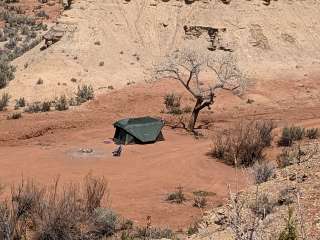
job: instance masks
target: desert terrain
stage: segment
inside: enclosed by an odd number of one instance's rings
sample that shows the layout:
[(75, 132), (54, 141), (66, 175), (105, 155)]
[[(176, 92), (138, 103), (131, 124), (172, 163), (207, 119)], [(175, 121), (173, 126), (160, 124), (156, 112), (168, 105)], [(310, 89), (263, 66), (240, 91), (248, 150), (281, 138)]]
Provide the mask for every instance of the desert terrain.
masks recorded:
[[(43, 41), (9, 63), (16, 66), (15, 78), (0, 90), (0, 94), (9, 93), (10, 100), (5, 110), (0, 112), (0, 182), (6, 186), (4, 196), (10, 193), (10, 185), (19, 183), (22, 177), (43, 184), (50, 184), (59, 176), (61, 184), (78, 183), (89, 173), (106, 178), (110, 195), (109, 203), (114, 211), (131, 220), (138, 226), (145, 226), (150, 215), (152, 226), (173, 229), (182, 239), (187, 237), (186, 231), (195, 223), (199, 223), (199, 229), (191, 239), (237, 239), (225, 229), (216, 230), (216, 210), (227, 203), (229, 198), (229, 187), (234, 191), (240, 190), (248, 200), (254, 195), (255, 187), (251, 167), (238, 169), (210, 156), (215, 138), (222, 129), (227, 129), (242, 121), (270, 120), (277, 126), (273, 131), (273, 142), (265, 149), (266, 161), (275, 162), (282, 149), (276, 144), (284, 127), (293, 125), (307, 128), (320, 128), (320, 29), (319, 2), (314, 0), (296, 1), (271, 1), (268, 6), (262, 1), (232, 1), (228, 4), (218, 1), (178, 1), (140, 0), (136, 1), (104, 0), (98, 1), (74, 0), (70, 9), (64, 11), (57, 1), (50, 1), (42, 7), (49, 15), (44, 21), (49, 27), (57, 26), (65, 32), (62, 39), (43, 50)], [(191, 113), (173, 115), (165, 111), (164, 97), (173, 92), (181, 97), (182, 107), (194, 107), (195, 101), (190, 94), (179, 82), (172, 79), (155, 79), (152, 73), (153, 65), (178, 49), (193, 49), (210, 54), (217, 51), (236, 56), (240, 69), (246, 75), (247, 83), (244, 93), (238, 96), (222, 89), (217, 92), (216, 100), (210, 109), (204, 108), (199, 116), (195, 135), (180, 127), (172, 127), (181, 119), (186, 121)], [(282, 186), (289, 175), (286, 171), (301, 171), (309, 177), (306, 182), (297, 182), (295, 187), (303, 189), (301, 204), (305, 212), (307, 238), (296, 239), (319, 239), (319, 226), (320, 210), (317, 193), (308, 187), (319, 188), (319, 156), (315, 155), (312, 160), (283, 169), (278, 169), (274, 180), (262, 184), (261, 189), (273, 194)], [(165, 140), (145, 145), (125, 145), (120, 157), (112, 157), (112, 151), (117, 147), (112, 140), (115, 131), (112, 124), (121, 118), (151, 116), (163, 119), (166, 123), (163, 132)], [(84, 85), (91, 85), (94, 91), (94, 98), (78, 106), (70, 106), (67, 111), (54, 111), (30, 113), (15, 109), (15, 100), (24, 97), (28, 105), (37, 101), (53, 101), (63, 95), (68, 99), (74, 97), (78, 87)], [(187, 200), (181, 204), (174, 204), (166, 201), (167, 194), (175, 190), (178, 186), (182, 186)], [(193, 207), (193, 194), (196, 190), (211, 193), (204, 208)], [(26, 14), (32, 15), (32, 7), (37, 5), (36, 1), (20, 1), (21, 6), (26, 9)], [(279, 226), (284, 224), (287, 208), (282, 207), (281, 214)], [(317, 140), (304, 140), (301, 144), (311, 146), (318, 144)], [(23, 113), (19, 119), (7, 119), (16, 111)], [(219, 36), (213, 39), (209, 29), (217, 30)], [(210, 76), (204, 75), (203, 82), (210, 81)], [(79, 150), (91, 148), (90, 154)], [(39, 36), (47, 31), (39, 31)]]

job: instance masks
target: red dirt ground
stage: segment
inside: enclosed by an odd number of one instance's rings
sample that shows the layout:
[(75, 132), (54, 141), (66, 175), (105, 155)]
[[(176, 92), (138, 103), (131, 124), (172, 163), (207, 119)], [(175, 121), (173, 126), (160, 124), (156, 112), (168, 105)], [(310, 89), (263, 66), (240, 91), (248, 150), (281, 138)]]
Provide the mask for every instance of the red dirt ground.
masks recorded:
[[(209, 199), (210, 206), (220, 204), (227, 196), (227, 184), (235, 188), (235, 172), (233, 168), (208, 157), (206, 153), (210, 150), (211, 138), (215, 131), (242, 119), (273, 119), (280, 125), (295, 123), (310, 126), (320, 126), (320, 111), (319, 92), (312, 90), (320, 87), (315, 74), (303, 81), (305, 87), (297, 86), (295, 79), (276, 81), (262, 81), (253, 88), (249, 89), (247, 95), (240, 98), (222, 92), (212, 110), (205, 110), (201, 115), (199, 123), (207, 128), (201, 130), (205, 136), (197, 140), (180, 129), (164, 128), (165, 141), (154, 144), (125, 146), (121, 158), (112, 158), (111, 153), (115, 146), (111, 143), (103, 143), (113, 137), (114, 130), (111, 123), (121, 118), (147, 115), (158, 116), (168, 119), (174, 118), (160, 113), (163, 108), (163, 97), (173, 86), (176, 92), (182, 93), (183, 103), (193, 104), (191, 99), (178, 84), (163, 81), (153, 84), (140, 84), (99, 96), (96, 100), (70, 111), (33, 114), (23, 114), (23, 118), (16, 120), (6, 120), (7, 113), (0, 114), (0, 171), (1, 181), (9, 185), (20, 180), (21, 176), (33, 178), (37, 181), (46, 184), (59, 174), (64, 183), (71, 181), (78, 181), (91, 171), (94, 175), (105, 176), (109, 182), (113, 208), (124, 216), (132, 219), (139, 224), (145, 224), (146, 217), (151, 215), (153, 225), (168, 226), (175, 229), (185, 228), (201, 215), (202, 211), (192, 207), (192, 192), (199, 190), (214, 191), (217, 195)], [(183, 205), (169, 204), (164, 201), (166, 194), (174, 190), (179, 185), (183, 186), (189, 200)], [(243, 187), (249, 182), (248, 175), (242, 171), (239, 176), (239, 187)], [(77, 152), (81, 148), (92, 148), (96, 152), (92, 155), (82, 155)], [(252, 104), (245, 103), (249, 97), (256, 101)]]

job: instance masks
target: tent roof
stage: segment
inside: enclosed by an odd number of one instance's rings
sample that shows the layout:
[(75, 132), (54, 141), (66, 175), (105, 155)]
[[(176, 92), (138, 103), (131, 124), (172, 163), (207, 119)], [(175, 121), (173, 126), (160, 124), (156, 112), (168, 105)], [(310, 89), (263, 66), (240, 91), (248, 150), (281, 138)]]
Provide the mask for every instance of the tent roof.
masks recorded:
[(156, 141), (156, 140), (159, 135), (161, 130), (164, 125), (162, 121), (151, 117), (141, 117), (139, 118), (133, 118), (123, 119), (118, 121), (114, 123), (114, 127), (118, 127), (123, 129), (130, 134), (139, 140), (144, 143), (149, 142)]

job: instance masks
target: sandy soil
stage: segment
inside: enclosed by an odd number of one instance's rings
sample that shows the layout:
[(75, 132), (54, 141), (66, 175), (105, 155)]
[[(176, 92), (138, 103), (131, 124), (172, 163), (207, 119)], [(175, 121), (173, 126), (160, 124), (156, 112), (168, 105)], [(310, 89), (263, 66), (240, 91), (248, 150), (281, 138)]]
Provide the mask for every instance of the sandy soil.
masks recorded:
[[(164, 128), (165, 141), (149, 145), (137, 145), (125, 146), (123, 154), (120, 158), (112, 158), (111, 153), (116, 146), (109, 142), (115, 132), (111, 124), (119, 118), (148, 115), (159, 116), (172, 122), (174, 117), (159, 113), (163, 108), (163, 97), (172, 86), (182, 97), (184, 105), (193, 103), (180, 85), (168, 80), (150, 84), (139, 84), (98, 96), (96, 100), (67, 112), (57, 112), (34, 114), (24, 114), (21, 120), (6, 120), (7, 113), (0, 114), (0, 145), (0, 175), (3, 182), (9, 185), (20, 180), (21, 175), (31, 177), (45, 184), (60, 174), (62, 182), (78, 181), (89, 172), (106, 177), (109, 181), (112, 199), (112, 207), (121, 214), (134, 220), (139, 224), (144, 224), (146, 217), (150, 215), (155, 225), (172, 227), (176, 229), (185, 228), (201, 215), (201, 210), (192, 207), (192, 192), (198, 190), (214, 191), (217, 195), (211, 198), (209, 207), (220, 204), (227, 196), (227, 185), (235, 186), (235, 174), (232, 168), (206, 156), (212, 143), (211, 138), (216, 131), (241, 119), (272, 119), (281, 126), (292, 123), (301, 124), (309, 127), (320, 126), (320, 117), (319, 92), (311, 92), (318, 87), (317, 75), (310, 73), (309, 78), (303, 81), (305, 87), (310, 88), (310, 92), (303, 91), (301, 85), (288, 85), (288, 81), (295, 82), (295, 79), (274, 81), (266, 81), (248, 90), (248, 94), (240, 98), (221, 91), (213, 111), (206, 110), (201, 114), (199, 125), (204, 125), (208, 129), (201, 129), (206, 136), (197, 140), (180, 129), (172, 129), (168, 127)], [(169, 204), (164, 201), (166, 194), (174, 190), (179, 184), (185, 188), (189, 201), (182, 205)], [(240, 174), (239, 185), (243, 188), (250, 180), (246, 171)], [(80, 148), (92, 148), (95, 153), (87, 155), (79, 153)], [(246, 103), (248, 96), (256, 101), (251, 104)]]

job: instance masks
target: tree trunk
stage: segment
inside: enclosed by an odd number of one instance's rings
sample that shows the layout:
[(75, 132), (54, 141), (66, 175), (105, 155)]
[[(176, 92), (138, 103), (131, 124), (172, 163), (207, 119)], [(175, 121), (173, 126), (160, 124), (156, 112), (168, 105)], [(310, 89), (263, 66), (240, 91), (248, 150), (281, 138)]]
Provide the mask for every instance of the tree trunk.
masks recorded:
[(188, 128), (189, 131), (194, 131), (195, 126), (199, 113), (200, 112), (202, 108), (201, 107), (202, 100), (198, 98), (197, 100), (190, 119), (189, 121)]

